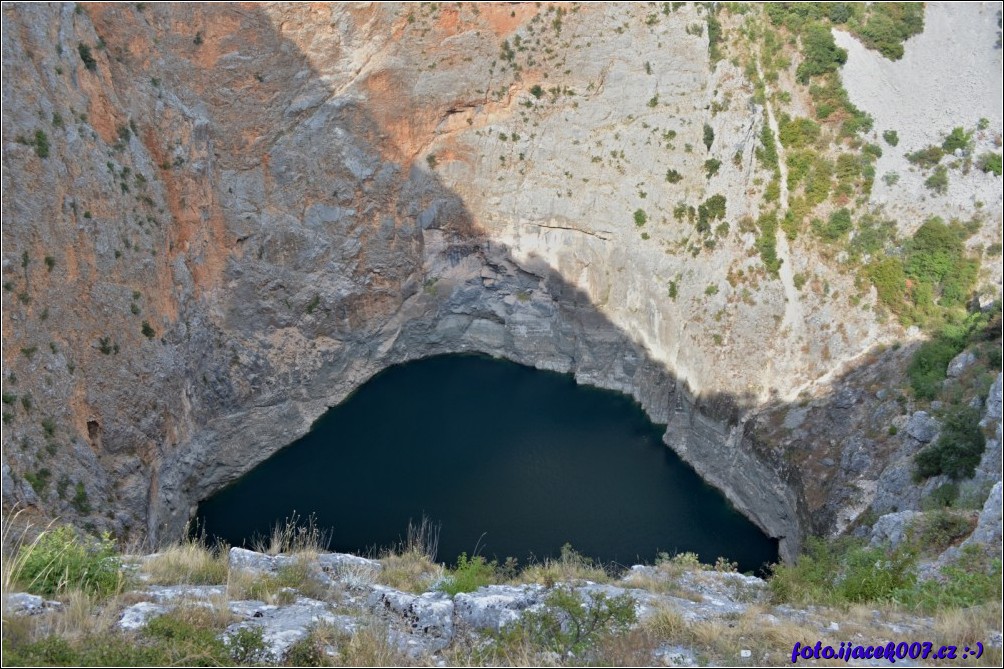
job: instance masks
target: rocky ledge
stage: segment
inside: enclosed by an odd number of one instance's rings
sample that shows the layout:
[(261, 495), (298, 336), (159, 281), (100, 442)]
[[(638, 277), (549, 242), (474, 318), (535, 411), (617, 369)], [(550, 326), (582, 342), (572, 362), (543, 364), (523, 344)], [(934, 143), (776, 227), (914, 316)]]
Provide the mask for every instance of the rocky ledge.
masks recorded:
[[(483, 663), (486, 649), (505, 642), (509, 633), (535, 616), (552, 613), (563, 631), (581, 623), (567, 614), (579, 605), (584, 616), (613, 608), (616, 601), (629, 608), (620, 634), (632, 644), (630, 634), (648, 634), (639, 663), (670, 666), (693, 666), (727, 659), (744, 664), (769, 663), (785, 655), (797, 639), (810, 646), (817, 639), (837, 638), (848, 643), (866, 644), (937, 635), (942, 623), (932, 618), (899, 614), (890, 607), (841, 609), (773, 603), (770, 584), (759, 577), (688, 563), (686, 557), (653, 565), (636, 565), (604, 584), (569, 574), (566, 579), (551, 582), (488, 585), (451, 595), (444, 586), (450, 576), (429, 580), (425, 591), (409, 592), (379, 583), (386, 562), (338, 553), (265, 554), (240, 548), (229, 549), (227, 583), (204, 585), (150, 585), (143, 565), (160, 557), (157, 553), (139, 558), (133, 563), (139, 587), (120, 596), (114, 626), (119, 634), (139, 634), (158, 617), (171, 614), (191, 616), (213, 610), (214, 620), (224, 620), (217, 637), (237, 657), (269, 664), (302, 662), (305, 644), (318, 650), (317, 663), (345, 662), (340, 645), (362, 634), (376, 635), (393, 663), (419, 663), (440, 666)], [(34, 595), (15, 593), (6, 595), (6, 616), (41, 616), (60, 612), (63, 605)], [(980, 629), (985, 645), (999, 655), (1001, 631)], [(553, 665), (582, 660), (568, 651), (541, 656)], [(240, 655), (238, 649), (250, 636), (257, 644), (253, 655)], [(726, 651), (714, 635), (725, 635), (731, 644)], [(853, 661), (853, 665), (875, 665), (877, 661)], [(570, 597), (560, 604), (555, 592)], [(300, 582), (289, 580), (292, 572)]]

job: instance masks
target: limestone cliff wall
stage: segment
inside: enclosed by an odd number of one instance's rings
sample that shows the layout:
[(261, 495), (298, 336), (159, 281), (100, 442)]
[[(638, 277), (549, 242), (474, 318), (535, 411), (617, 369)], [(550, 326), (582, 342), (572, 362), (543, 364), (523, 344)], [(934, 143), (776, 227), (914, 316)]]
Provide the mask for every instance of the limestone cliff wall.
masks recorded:
[[(840, 366), (853, 365), (872, 344), (902, 334), (869, 311), (847, 307), (854, 279), (806, 250), (788, 261), (826, 289), (794, 293), (767, 276), (740, 221), (759, 212), (765, 176), (753, 154), (765, 116), (743, 71), (728, 61), (709, 63), (707, 35), (693, 30), (705, 11), (690, 4), (665, 15), (641, 5), (524, 5), (101, 5), (5, 5), (3, 35), (3, 338), (5, 398), (4, 499), (156, 542), (179, 535), (198, 502), (305, 432), (317, 417), (387, 365), (439, 353), (474, 350), (576, 375), (580, 381), (632, 393), (656, 421), (668, 423), (666, 440), (791, 554), (806, 528), (805, 483), (782, 462), (751, 448), (746, 428), (751, 412), (768, 402), (790, 399)], [(679, 202), (698, 204), (716, 193), (726, 196), (728, 229), (711, 248), (693, 250), (689, 230), (673, 214)], [(706, 178), (703, 165), (714, 157), (726, 168)], [(48, 484), (28, 485), (41, 469)]]

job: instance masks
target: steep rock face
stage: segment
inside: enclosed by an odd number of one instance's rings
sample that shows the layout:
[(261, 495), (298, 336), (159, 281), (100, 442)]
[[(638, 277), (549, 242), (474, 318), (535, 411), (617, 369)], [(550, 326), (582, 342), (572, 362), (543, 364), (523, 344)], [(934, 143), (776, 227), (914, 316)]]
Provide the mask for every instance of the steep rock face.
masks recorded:
[[(734, 224), (758, 211), (760, 178), (753, 143), (764, 120), (751, 84), (728, 62), (709, 65), (707, 37), (688, 28), (704, 18), (694, 6), (652, 21), (642, 6), (564, 8), (525, 6), (248, 5), (238, 6), (29, 5), (4, 7), (4, 296), (4, 375), (14, 405), (5, 439), (4, 497), (156, 542), (178, 536), (199, 501), (307, 431), (317, 417), (387, 365), (440, 353), (475, 350), (574, 375), (581, 381), (632, 393), (655, 421), (669, 423), (666, 440), (767, 532), (791, 555), (808, 523), (803, 497), (824, 494), (811, 478), (801, 478), (780, 458), (751, 448), (748, 412), (771, 398), (789, 398), (890, 334), (891, 327), (818, 291), (788, 296), (753, 256), (754, 236)], [(724, 194), (732, 230), (711, 249), (694, 254), (672, 210), (680, 202), (696, 203)], [(815, 282), (849, 294), (853, 280), (806, 255), (790, 258), (795, 270), (812, 268)], [(706, 179), (701, 166), (712, 157), (732, 167)], [(729, 278), (741, 270), (754, 281), (740, 290)]]

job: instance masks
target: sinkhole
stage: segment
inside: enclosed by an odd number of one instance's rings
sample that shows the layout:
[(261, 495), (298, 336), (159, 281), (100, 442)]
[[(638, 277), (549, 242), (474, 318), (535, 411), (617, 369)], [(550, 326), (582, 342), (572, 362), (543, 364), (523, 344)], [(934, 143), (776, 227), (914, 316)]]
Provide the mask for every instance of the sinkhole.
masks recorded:
[(563, 544), (606, 564), (623, 566), (653, 562), (660, 553), (695, 552), (706, 563), (725, 556), (743, 571), (757, 571), (777, 558), (777, 544), (731, 506), (724, 496), (706, 483), (660, 440), (665, 428), (651, 423), (639, 405), (627, 395), (576, 384), (572, 375), (543, 371), (479, 355), (446, 355), (407, 363), (384, 370), (316, 421), (311, 431), (199, 505), (197, 519), (198, 530), (236, 546), (250, 546), (287, 518), (314, 516), (318, 526), (330, 533), (330, 550), (373, 555), (402, 541), (409, 524), (426, 517), (439, 527), (438, 561), (452, 563), (461, 552), (504, 560), (511, 555), (521, 564), (559, 555)]

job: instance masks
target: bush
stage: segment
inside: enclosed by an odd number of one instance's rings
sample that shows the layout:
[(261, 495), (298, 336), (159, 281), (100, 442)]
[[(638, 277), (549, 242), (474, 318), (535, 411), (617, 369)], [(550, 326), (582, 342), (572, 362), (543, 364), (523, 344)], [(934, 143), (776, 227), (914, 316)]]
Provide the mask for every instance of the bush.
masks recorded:
[(903, 56), (904, 50), (902, 43), (910, 37), (922, 32), (924, 27), (924, 7), (923, 3), (901, 2), (890, 2), (886, 3), (873, 3), (869, 8), (868, 19), (856, 33), (867, 47), (874, 49), (891, 60), (898, 60)]
[(709, 53), (712, 65), (722, 58), (720, 46), (722, 39), (722, 27), (713, 10), (709, 9), (707, 12), (707, 24)]
[(148, 321), (144, 320), (142, 324), (141, 330), (143, 335), (149, 339), (153, 339), (156, 335), (155, 331)]
[(975, 523), (969, 516), (961, 513), (948, 511), (943, 504), (938, 510), (926, 513), (916, 528), (918, 544), (926, 551), (933, 554), (939, 554), (950, 546), (967, 536), (973, 531)]
[(816, 221), (814, 222), (813, 229), (820, 238), (828, 242), (834, 242), (839, 240), (850, 232), (853, 226), (850, 212), (846, 207), (832, 212), (826, 224)]
[(796, 77), (800, 83), (807, 84), (812, 77), (836, 71), (838, 67), (846, 62), (847, 54), (845, 49), (837, 47), (829, 27), (819, 24), (814, 24), (807, 27), (802, 36), (803, 61), (796, 70)]
[(96, 540), (87, 540), (80, 538), (71, 526), (64, 526), (42, 533), (35, 542), (22, 546), (16, 558), (13, 579), (29, 591), (43, 595), (53, 595), (72, 588), (78, 588), (90, 593), (108, 594), (117, 590), (122, 583), (121, 563), (116, 553), (114, 544), (107, 534)]
[(96, 71), (97, 63), (92, 54), (91, 48), (87, 45), (82, 43), (78, 43), (78, 53), (87, 70)]
[(776, 233), (778, 222), (775, 213), (761, 215), (757, 222), (760, 233), (756, 238), (755, 245), (769, 274), (776, 278), (783, 260), (777, 257), (776, 240)]
[(986, 440), (979, 426), (980, 412), (974, 408), (966, 406), (959, 408), (947, 417), (937, 442), (918, 453), (915, 459), (917, 466), (917, 475), (922, 478), (945, 474), (955, 480), (972, 477), (985, 449)]
[(914, 588), (898, 592), (897, 599), (908, 607), (923, 611), (937, 612), (949, 607), (966, 608), (990, 602), (1000, 602), (1002, 594), (1001, 562), (999, 558), (990, 559), (979, 545), (970, 545), (963, 548), (961, 557), (957, 562), (941, 567), (941, 579), (933, 579), (921, 582)]
[(637, 227), (641, 227), (645, 225), (647, 221), (647, 214), (643, 209), (639, 208), (634, 212), (633, 216), (634, 222)]
[(949, 135), (945, 139), (942, 144), (942, 150), (947, 154), (951, 154), (960, 149), (964, 151), (971, 147), (972, 139), (972, 133), (968, 133), (961, 127), (955, 127)]
[(705, 123), (703, 126), (703, 142), (709, 152), (710, 150), (715, 138), (715, 134), (713, 128), (709, 124)]
[(921, 345), (913, 357), (907, 371), (915, 396), (920, 399), (934, 399), (940, 390), (949, 362), (963, 349), (958, 343), (942, 337), (938, 337)]
[(906, 155), (907, 161), (924, 169), (930, 169), (939, 163), (944, 154), (943, 148), (936, 146), (929, 146)]
[(821, 130), (819, 125), (810, 119), (802, 117), (792, 119), (786, 115), (782, 115), (779, 126), (780, 139), (783, 146), (790, 149), (799, 149), (811, 146), (818, 140)]
[(268, 659), (269, 653), (263, 638), (263, 629), (259, 627), (243, 627), (236, 630), (228, 639), (227, 644), (231, 658), (239, 665), (251, 665), (264, 662)]
[(997, 176), (1002, 176), (1002, 154), (998, 153), (984, 153), (979, 157), (977, 165), (984, 173), (991, 173)]
[(765, 121), (763, 124), (760, 135), (760, 144), (756, 150), (756, 157), (760, 161), (769, 169), (773, 170), (778, 167), (778, 157), (775, 142), (775, 137), (769, 124)]
[(890, 551), (880, 548), (868, 549), (857, 539), (841, 539), (831, 543), (816, 537), (810, 537), (806, 542), (805, 552), (795, 564), (778, 564), (773, 567), (769, 585), (775, 602), (783, 602), (839, 605), (850, 602), (879, 602), (895, 600), (902, 590), (913, 587), (916, 582), (915, 572), (916, 556), (905, 547)]
[(48, 138), (46, 134), (42, 129), (37, 129), (34, 135), (34, 144), (36, 155), (40, 158), (48, 158), (50, 151), (50, 146)]
[(713, 159), (706, 160), (704, 164), (704, 168), (706, 173), (706, 178), (709, 179), (714, 176), (718, 174), (721, 165), (721, 161), (711, 158)]
[(877, 291), (878, 299), (893, 312), (898, 314), (904, 311), (907, 284), (907, 280), (902, 263), (897, 257), (883, 257), (869, 264), (867, 273)]
[(610, 597), (601, 592), (589, 592), (587, 600), (567, 586), (558, 586), (545, 598), (543, 609), (524, 614), (520, 626), (533, 640), (563, 657), (578, 655), (593, 647), (604, 637), (626, 631), (636, 621), (635, 600), (627, 594)]
[(75, 487), (75, 493), (71, 503), (76, 510), (81, 514), (89, 514), (91, 510), (86, 489), (83, 483), (78, 481)]
[(666, 174), (666, 181), (673, 184), (680, 182), (683, 178), (681, 174), (677, 170), (673, 169), (669, 169)]
[(948, 187), (948, 179), (947, 168), (940, 165), (935, 168), (933, 173), (925, 180), (924, 185), (929, 189), (940, 195), (947, 193)]
[(838, 590), (842, 599), (851, 602), (894, 601), (896, 591), (911, 587), (916, 583), (915, 565), (916, 559), (912, 552), (903, 549), (889, 552), (879, 548), (873, 549), (858, 548), (848, 552), (843, 562), (844, 570), (838, 584)]
[(444, 578), (439, 588), (451, 596), (461, 593), (475, 591), (481, 587), (495, 583), (498, 565), (495, 561), (487, 562), (484, 557), (475, 555), (469, 559), (466, 553), (461, 553), (457, 560), (457, 566)]
[(720, 194), (716, 194), (707, 200), (698, 207), (696, 228), (702, 234), (711, 232), (711, 223), (716, 220), (725, 219), (727, 202), (725, 197)]
[(933, 217), (924, 222), (905, 246), (904, 268), (909, 277), (923, 284), (929, 284), (932, 291), (940, 292), (942, 305), (949, 306), (960, 303), (966, 298), (969, 289), (976, 279), (977, 265), (966, 257), (964, 241), (967, 231), (957, 224), (947, 225), (939, 218)]
[(883, 132), (883, 138), (887, 144), (894, 147), (898, 145), (899, 140), (897, 130), (887, 130)]

